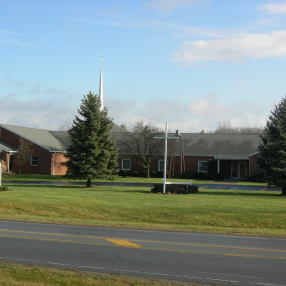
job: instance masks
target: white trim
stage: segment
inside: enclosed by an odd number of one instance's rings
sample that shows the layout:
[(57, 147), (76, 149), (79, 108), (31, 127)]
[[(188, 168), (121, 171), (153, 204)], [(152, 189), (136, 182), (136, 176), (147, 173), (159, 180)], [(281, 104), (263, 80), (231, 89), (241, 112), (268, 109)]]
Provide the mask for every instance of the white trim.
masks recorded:
[(227, 160), (249, 160), (249, 157), (247, 156), (232, 156), (218, 155), (219, 156), (215, 156), (214, 159)]
[[(126, 158), (122, 158), (124, 159), (121, 159), (121, 170), (130, 170), (131, 168), (131, 159)], [(123, 160), (124, 161), (129, 161), (129, 168), (124, 168)]]
[(205, 162), (203, 163), (207, 163), (210, 161), (204, 160), (198, 160), (197, 163), (197, 169), (199, 173), (206, 173), (209, 171), (200, 171), (200, 163)]
[(249, 157), (256, 155), (260, 153), (261, 152), (257, 151), (256, 152), (249, 154)]

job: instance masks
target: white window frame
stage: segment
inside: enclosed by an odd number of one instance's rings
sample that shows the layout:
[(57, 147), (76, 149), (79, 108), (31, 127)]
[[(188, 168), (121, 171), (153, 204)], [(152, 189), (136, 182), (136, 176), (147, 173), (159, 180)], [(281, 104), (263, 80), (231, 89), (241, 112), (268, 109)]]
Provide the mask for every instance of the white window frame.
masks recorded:
[[(33, 166), (39, 166), (39, 156), (31, 156), (30, 161), (30, 165)], [(37, 159), (37, 164), (33, 163), (33, 158), (37, 158), (36, 161)]]
[(198, 172), (201, 173), (208, 173), (208, 169), (205, 171), (200, 170), (200, 163), (208, 163), (208, 161), (204, 160), (199, 160), (198, 163)]
[[(160, 172), (164, 172), (164, 160), (163, 159), (159, 159), (158, 162), (157, 171)], [(162, 170), (160, 169), (161, 163), (162, 161), (163, 163), (163, 169)]]
[[(130, 170), (131, 168), (131, 159), (127, 159), (125, 158), (121, 160), (121, 170)], [(129, 168), (124, 168), (124, 163), (122, 162), (127, 161), (129, 162)]]

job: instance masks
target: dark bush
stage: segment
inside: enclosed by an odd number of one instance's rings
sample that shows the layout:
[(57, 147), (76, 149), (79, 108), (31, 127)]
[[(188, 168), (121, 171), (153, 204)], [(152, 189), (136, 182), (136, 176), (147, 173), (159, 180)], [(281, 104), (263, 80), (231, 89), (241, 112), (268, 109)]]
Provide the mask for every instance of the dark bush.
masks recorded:
[(182, 172), (181, 178), (186, 179), (190, 179), (207, 180), (223, 180), (224, 178), (222, 174), (212, 173), (193, 172), (184, 172), (183, 174)]
[[(199, 189), (199, 187), (195, 185), (189, 185), (173, 184), (169, 184), (171, 185), (166, 185), (166, 193), (179, 194), (185, 194), (198, 193)], [(154, 184), (154, 186), (151, 190), (152, 193), (163, 193), (163, 184)]]
[(151, 171), (151, 177), (156, 178), (162, 178), (163, 176), (163, 172), (156, 171), (158, 172), (154, 171)]
[(6, 186), (0, 186), (0, 191), (8, 191), (8, 187)]
[(247, 177), (246, 181), (257, 182), (265, 182), (265, 179), (262, 173), (258, 171), (257, 172), (252, 174)]
[[(133, 177), (146, 177), (146, 172), (142, 171), (132, 170), (120, 170), (118, 173), (119, 176), (123, 176), (124, 177), (128, 176)], [(161, 178), (163, 177), (163, 173), (161, 172), (155, 171), (151, 171), (150, 174), (151, 177), (156, 178)]]

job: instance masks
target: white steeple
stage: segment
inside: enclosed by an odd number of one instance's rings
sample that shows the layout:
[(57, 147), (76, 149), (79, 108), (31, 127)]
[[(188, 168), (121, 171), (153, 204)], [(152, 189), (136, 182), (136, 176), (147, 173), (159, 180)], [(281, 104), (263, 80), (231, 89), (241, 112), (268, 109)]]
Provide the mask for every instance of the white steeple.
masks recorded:
[(104, 108), (104, 100), (103, 83), (103, 66), (102, 61), (103, 57), (101, 55), (100, 60), (100, 73), (99, 88), (98, 95), (100, 100), (101, 106), (100, 110), (103, 110)]

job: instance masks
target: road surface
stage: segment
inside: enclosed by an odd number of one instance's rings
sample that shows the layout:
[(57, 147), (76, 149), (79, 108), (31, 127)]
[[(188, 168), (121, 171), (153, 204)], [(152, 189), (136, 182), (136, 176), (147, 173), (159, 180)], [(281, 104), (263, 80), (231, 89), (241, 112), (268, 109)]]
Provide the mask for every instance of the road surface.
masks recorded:
[(286, 239), (225, 235), (187, 233), (160, 231), (134, 230), (110, 228), (74, 226), (34, 223), (0, 221), (0, 261), (4, 261), (49, 266), (60, 268), (120, 274), (135, 276), (222, 285), (258, 285), (263, 286), (286, 285)]

